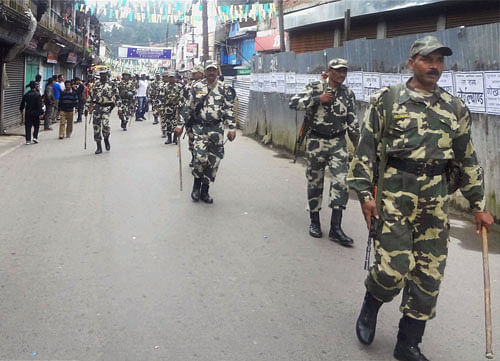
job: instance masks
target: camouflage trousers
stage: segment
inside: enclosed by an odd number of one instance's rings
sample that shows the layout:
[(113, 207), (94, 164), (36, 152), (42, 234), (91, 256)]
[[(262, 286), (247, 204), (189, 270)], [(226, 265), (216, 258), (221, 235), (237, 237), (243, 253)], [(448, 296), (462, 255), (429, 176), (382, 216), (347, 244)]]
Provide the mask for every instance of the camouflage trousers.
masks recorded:
[(333, 179), (330, 184), (329, 196), (330, 200), (329, 206), (332, 208), (345, 209), (348, 199), (348, 190), (346, 180), (348, 169), (348, 156), (346, 140), (345, 136), (340, 136), (332, 139), (326, 139), (315, 137), (308, 137), (306, 145), (306, 154), (307, 164), (306, 175), (308, 183), (307, 190), (309, 208), (310, 212), (317, 212), (321, 209), (323, 194), (325, 168), (328, 166)]
[(191, 153), (193, 153), (194, 147), (194, 135), (192, 127), (186, 127), (186, 133), (188, 137), (188, 142), (189, 148), (188, 148)]
[(121, 105), (119, 109), (123, 115), (123, 119), (126, 121), (127, 121), (132, 117), (135, 112), (135, 106), (133, 102), (134, 101), (130, 101), (122, 100), (122, 101)]
[[(103, 136), (105, 138), (109, 137), (110, 133), (109, 118), (110, 114), (109, 107), (102, 108), (96, 107), (93, 112), (93, 119), (94, 141), (101, 141)], [(102, 137), (101, 135), (102, 132)]]
[(167, 133), (171, 133), (176, 126), (177, 124), (177, 116), (176, 112), (172, 113), (168, 113), (162, 112), (161, 115), (161, 129), (162, 135), (166, 135)]
[(449, 233), (448, 206), (448, 197), (445, 176), (441, 175), (430, 177), (425, 175), (417, 176), (388, 167), (385, 173), (380, 216), (377, 226), (378, 237), (375, 241), (375, 263), (371, 268), (365, 283), (367, 290), (380, 301), (389, 302), (403, 289), (403, 294), (400, 311), (406, 315), (418, 320), (427, 320), (433, 318), (447, 257)]
[(208, 184), (215, 181), (216, 174), (221, 161), (224, 156), (224, 148), (223, 144), (224, 136), (224, 130), (220, 125), (210, 126), (194, 125), (192, 129), (194, 134), (194, 158), (192, 174), (196, 178), (200, 178), (203, 184)]

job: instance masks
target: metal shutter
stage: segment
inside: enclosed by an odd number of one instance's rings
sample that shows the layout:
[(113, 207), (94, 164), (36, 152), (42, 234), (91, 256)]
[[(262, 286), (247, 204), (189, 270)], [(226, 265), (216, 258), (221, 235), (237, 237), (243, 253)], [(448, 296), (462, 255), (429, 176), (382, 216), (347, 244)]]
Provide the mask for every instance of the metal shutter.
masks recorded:
[(250, 91), (250, 83), (251, 85), (250, 75), (241, 75), (236, 78), (234, 82), (234, 86), (238, 99), (238, 127), (241, 128), (244, 126), (247, 121), (248, 108)]
[(4, 92), (4, 112), (2, 116), (4, 129), (14, 126), (17, 126), (22, 124), (19, 108), (25, 89), (24, 74), (25, 63), (24, 60), (24, 56), (19, 56), (11, 62), (5, 64), (8, 78), (9, 86)]
[(334, 44), (334, 34), (333, 25), (328, 27), (318, 27), (310, 28), (303, 30), (293, 31), (289, 33), (290, 41), (290, 50), (296, 53), (300, 53), (316, 51), (321, 50), (328, 48), (332, 48)]
[(500, 2), (486, 2), (475, 2), (474, 4), (464, 7), (461, 6), (447, 9), (446, 14), (446, 28), (452, 28), (462, 26), (473, 26), (500, 22)]
[(435, 32), (437, 28), (437, 23), (439, 12), (431, 9), (429, 10), (410, 12), (404, 12), (396, 16), (392, 16), (387, 19), (387, 24), (386, 37), (391, 38), (411, 34), (418, 34), (422, 33)]

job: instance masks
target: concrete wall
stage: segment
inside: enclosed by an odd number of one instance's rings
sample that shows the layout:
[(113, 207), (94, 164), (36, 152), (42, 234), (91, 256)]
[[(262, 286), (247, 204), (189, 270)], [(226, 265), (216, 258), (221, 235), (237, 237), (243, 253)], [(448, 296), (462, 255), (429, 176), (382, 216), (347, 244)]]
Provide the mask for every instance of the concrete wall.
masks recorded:
[[(407, 73), (406, 64), (411, 43), (423, 34), (376, 40), (357, 40), (346, 42), (343, 47), (328, 49), (324, 51), (300, 54), (284, 53), (253, 57), (252, 72), (281, 72), (292, 71), (298, 73), (318, 73), (325, 68), (325, 59), (340, 57), (348, 59), (352, 70)], [(303, 112), (295, 112), (288, 108), (289, 95), (278, 93), (266, 93), (250, 91), (249, 112), (243, 132), (248, 135), (254, 135), (266, 142), (293, 152), (296, 136), (304, 116)], [(500, 70), (499, 58), (500, 48), (498, 40), (500, 36), (500, 23), (467, 28), (465, 32), (458, 29), (450, 29), (432, 34), (454, 50), (454, 55), (446, 59), (448, 69), (457, 71)], [(489, 114), (472, 114), (473, 122), (472, 131), (474, 144), (481, 164), (485, 171), (485, 183), (488, 209), (500, 220), (500, 150), (500, 116)], [(368, 103), (357, 101), (357, 114), (361, 125)], [(468, 202), (458, 194), (453, 200), (457, 207), (464, 210), (468, 210)]]

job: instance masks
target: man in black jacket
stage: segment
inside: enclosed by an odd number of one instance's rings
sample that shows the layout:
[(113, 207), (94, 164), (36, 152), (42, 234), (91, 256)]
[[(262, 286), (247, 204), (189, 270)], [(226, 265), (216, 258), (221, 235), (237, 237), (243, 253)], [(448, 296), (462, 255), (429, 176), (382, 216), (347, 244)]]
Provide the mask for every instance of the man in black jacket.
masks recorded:
[(65, 90), (61, 93), (58, 106), (61, 116), (59, 131), (59, 139), (63, 139), (65, 132), (68, 139), (71, 135), (73, 126), (73, 112), (78, 103), (78, 98), (76, 92), (72, 88), (71, 83), (68, 79), (65, 83)]
[(82, 122), (82, 116), (86, 100), (83, 97), (84, 88), (85, 88), (80, 78), (76, 77), (75, 80), (76, 89), (76, 93), (78, 98), (78, 106), (77, 104), (78, 116), (76, 122), (77, 123)]
[(34, 127), (33, 134), (33, 143), (38, 143), (38, 134), (40, 123), (40, 119), (43, 113), (42, 104), (42, 97), (40, 94), (39, 86), (35, 81), (31, 81), (28, 86), (30, 87), (30, 91), (25, 94), (22, 98), (20, 106), (21, 116), (25, 108), (25, 129), (26, 145), (31, 144), (31, 128)]

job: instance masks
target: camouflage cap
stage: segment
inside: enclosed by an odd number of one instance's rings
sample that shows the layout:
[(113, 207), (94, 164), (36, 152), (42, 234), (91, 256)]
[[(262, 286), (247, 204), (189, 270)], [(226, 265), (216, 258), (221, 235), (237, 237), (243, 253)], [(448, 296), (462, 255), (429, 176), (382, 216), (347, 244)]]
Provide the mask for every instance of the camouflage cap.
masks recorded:
[(330, 61), (328, 64), (328, 68), (333, 69), (337, 69), (344, 68), (348, 69), (348, 64), (347, 60), (340, 58), (336, 58), (331, 60)]
[(203, 67), (204, 66), (199, 65), (195, 66), (193, 69), (192, 68), (190, 72), (193, 74), (193, 73), (197, 73), (198, 72), (203, 73), (204, 70)]
[(426, 36), (416, 40), (412, 45), (410, 51), (410, 57), (414, 57), (414, 56), (419, 54), (425, 56), (437, 50), (442, 50), (444, 56), (448, 56), (452, 55), (452, 50), (448, 47), (441, 44), (437, 38), (433, 36)]
[(205, 65), (204, 69), (206, 70), (210, 68), (213, 68), (218, 69), (218, 66), (216, 62), (211, 60), (208, 60)]

